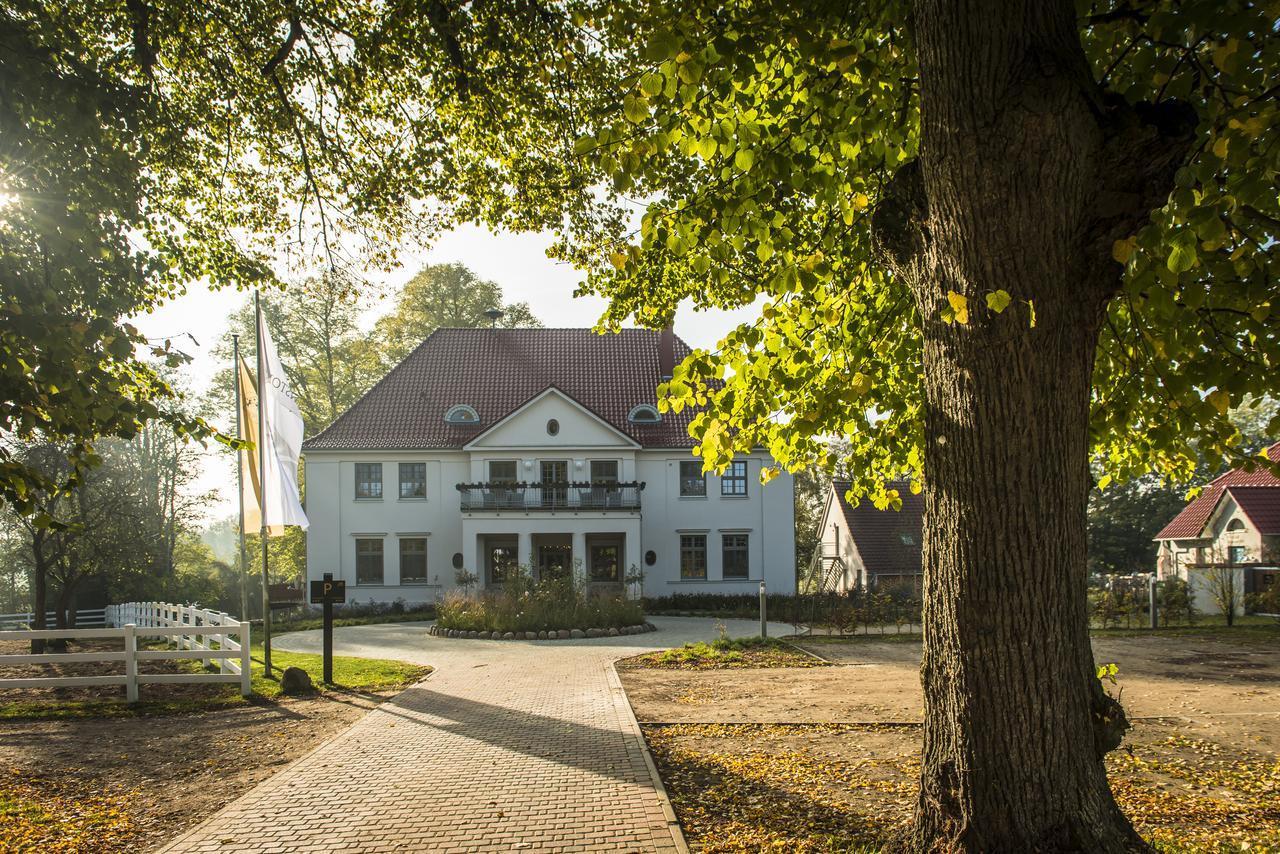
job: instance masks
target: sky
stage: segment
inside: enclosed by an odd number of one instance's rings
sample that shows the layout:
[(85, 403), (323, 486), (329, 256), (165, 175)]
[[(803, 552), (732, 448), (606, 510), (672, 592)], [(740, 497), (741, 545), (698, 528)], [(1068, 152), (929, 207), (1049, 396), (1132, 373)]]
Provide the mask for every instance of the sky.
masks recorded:
[[(393, 273), (373, 278), (371, 283), (388, 295), (369, 309), (371, 318), (386, 313), (397, 289), (427, 263), (463, 262), (480, 277), (499, 283), (508, 302), (526, 301), (544, 325), (565, 327), (592, 326), (598, 319), (607, 303), (599, 297), (573, 297), (573, 292), (584, 275), (566, 264), (548, 259), (545, 253), (553, 238), (550, 234), (496, 234), (469, 224), (439, 237), (430, 250), (402, 258), (403, 265)], [(187, 294), (131, 321), (148, 339), (173, 339), (173, 345), (194, 358), (185, 368), (193, 394), (203, 394), (220, 366), (211, 353), (229, 324), (229, 317), (247, 296), (233, 289), (213, 290), (194, 286)], [(728, 331), (741, 322), (754, 319), (758, 312), (754, 306), (732, 311), (693, 312), (687, 308), (676, 315), (675, 332), (692, 347), (713, 347)], [(235, 512), (235, 472), (226, 456), (211, 448), (202, 455), (202, 470), (192, 489), (197, 492), (213, 491), (216, 498), (206, 511), (206, 521), (222, 520)]]

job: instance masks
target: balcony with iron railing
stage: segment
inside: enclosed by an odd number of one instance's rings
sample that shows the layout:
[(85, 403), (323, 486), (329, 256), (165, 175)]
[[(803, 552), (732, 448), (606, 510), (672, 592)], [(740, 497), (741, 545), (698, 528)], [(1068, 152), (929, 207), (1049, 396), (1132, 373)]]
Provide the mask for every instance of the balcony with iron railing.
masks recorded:
[(536, 512), (633, 512), (641, 510), (641, 494), (645, 486), (644, 482), (565, 482), (485, 482), (457, 484), (462, 512), (486, 511), (531, 513)]

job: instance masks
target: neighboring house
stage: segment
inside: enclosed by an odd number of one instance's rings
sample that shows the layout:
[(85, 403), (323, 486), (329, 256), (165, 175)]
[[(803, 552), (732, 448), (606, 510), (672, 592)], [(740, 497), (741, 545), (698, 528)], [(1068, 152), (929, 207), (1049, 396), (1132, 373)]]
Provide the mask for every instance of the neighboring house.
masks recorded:
[[(1158, 579), (1179, 578), (1192, 584), (1197, 609), (1207, 613), (1221, 612), (1208, 591), (1208, 577), (1214, 573), (1233, 572), (1237, 589), (1244, 595), (1263, 591), (1280, 582), (1280, 478), (1260, 467), (1252, 472), (1237, 469), (1227, 472), (1206, 485), (1201, 493), (1157, 534), (1157, 575)], [(1270, 460), (1280, 460), (1280, 442), (1266, 449)]]
[(913, 495), (905, 485), (900, 490), (902, 505), (900, 510), (879, 510), (867, 499), (854, 506), (845, 498), (850, 486), (849, 481), (835, 480), (828, 492), (819, 530), (821, 537), (807, 577), (820, 580), (822, 590), (841, 592), (860, 586), (866, 588), (904, 585), (919, 589), (922, 578), (921, 544), (922, 540), (923, 495)]
[(723, 475), (703, 475), (686, 427), (696, 412), (658, 413), (654, 390), (690, 349), (670, 331), (627, 330), (602, 336), (587, 329), (438, 329), (333, 424), (304, 442), (309, 579), (329, 572), (347, 581), (348, 600), (428, 602), (457, 585), (460, 573), (474, 574), (480, 587), (499, 585), (515, 566), (529, 567), (540, 578), (576, 571), (594, 588), (620, 591), (630, 575), (642, 571), (644, 596), (687, 592), (750, 593), (765, 579), (771, 591), (795, 592), (793, 479), (785, 472), (764, 486), (758, 476), (773, 459), (764, 451), (738, 457)]

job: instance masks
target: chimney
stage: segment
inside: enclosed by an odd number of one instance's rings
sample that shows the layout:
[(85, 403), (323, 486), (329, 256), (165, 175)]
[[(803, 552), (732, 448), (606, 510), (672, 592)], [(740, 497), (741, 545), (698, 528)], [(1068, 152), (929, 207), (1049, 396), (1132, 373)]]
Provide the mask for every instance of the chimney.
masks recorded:
[(659, 341), (659, 367), (661, 379), (664, 381), (672, 379), (675, 363), (675, 338), (672, 324), (668, 324), (661, 331)]

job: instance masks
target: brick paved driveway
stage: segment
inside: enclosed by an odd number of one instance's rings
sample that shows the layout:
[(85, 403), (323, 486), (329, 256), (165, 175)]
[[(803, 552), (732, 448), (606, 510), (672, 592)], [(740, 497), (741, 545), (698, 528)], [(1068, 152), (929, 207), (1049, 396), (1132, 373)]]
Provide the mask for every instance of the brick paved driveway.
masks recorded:
[[(267, 852), (684, 851), (683, 840), (649, 766), (640, 735), (611, 663), (622, 657), (717, 636), (714, 619), (653, 617), (660, 631), (638, 636), (546, 642), (458, 640), (429, 636), (426, 624), (395, 624), (335, 629), (335, 651), (339, 654), (400, 659), (434, 665), (436, 671), (165, 847), (166, 852)], [(319, 653), (319, 631), (280, 636), (278, 648)], [(758, 634), (757, 622), (726, 621), (731, 636)], [(790, 634), (790, 626), (770, 624), (771, 634)]]

